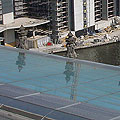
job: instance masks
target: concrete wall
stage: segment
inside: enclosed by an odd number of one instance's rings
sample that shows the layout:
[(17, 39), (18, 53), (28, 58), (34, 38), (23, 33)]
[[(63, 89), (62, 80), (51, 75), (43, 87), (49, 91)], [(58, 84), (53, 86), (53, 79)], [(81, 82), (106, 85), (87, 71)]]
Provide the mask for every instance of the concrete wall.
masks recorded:
[(68, 0), (68, 17), (69, 15), (68, 20), (68, 26), (70, 31), (74, 31), (74, 0)]
[(115, 9), (114, 14), (117, 15), (117, 1), (119, 0), (114, 0), (114, 7)]
[(15, 34), (14, 30), (8, 30), (4, 31), (5, 44), (6, 43), (11, 43), (15, 42)]
[(102, 0), (102, 19), (104, 20), (108, 20), (108, 0)]
[(116, 16), (120, 16), (120, 0), (114, 0), (115, 13)]
[(120, 17), (120, 0), (119, 1), (119, 13), (118, 13)]
[(118, 13), (120, 17), (120, 0), (119, 1), (119, 13)]

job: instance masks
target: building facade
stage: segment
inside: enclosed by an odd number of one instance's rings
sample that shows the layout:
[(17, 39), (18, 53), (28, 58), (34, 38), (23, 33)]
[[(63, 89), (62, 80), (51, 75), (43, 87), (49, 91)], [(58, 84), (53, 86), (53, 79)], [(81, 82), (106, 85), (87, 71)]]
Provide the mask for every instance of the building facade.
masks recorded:
[(23, 11), (25, 12), (26, 11), (27, 12), (27, 16), (30, 17), (42, 19), (49, 19), (50, 6), (51, 2), (50, 0), (24, 0), (24, 5), (25, 3), (24, 8), (27, 8)]
[(27, 5), (25, 1), (26, 0), (14, 0), (13, 2), (14, 14), (15, 18), (22, 17), (22, 16), (26, 16), (28, 12), (27, 9)]
[(103, 20), (102, 19), (102, 0), (94, 0), (95, 8), (94, 6), (95, 16), (95, 22)]
[(67, 31), (71, 31), (78, 37), (82, 35), (86, 34), (89, 32), (94, 32), (96, 28), (95, 25), (100, 23), (97, 23), (103, 20), (108, 20), (116, 15), (120, 15), (120, 0), (4, 0), (0, 0), (0, 20), (4, 23), (2, 24), (7, 24), (14, 21), (14, 18), (24, 17), (28, 17), (33, 18), (50, 20), (51, 21), (49, 27), (50, 25), (50, 29), (52, 32), (51, 37), (54, 43), (56, 44), (60, 42), (59, 40), (65, 34), (69, 32)]
[[(5, 38), (5, 43), (10, 44), (15, 44), (16, 40), (17, 34), (16, 30), (19, 29), (20, 25), (24, 25), (27, 24), (27, 27), (30, 31), (30, 29), (34, 31), (34, 27), (40, 27), (45, 25), (45, 29), (46, 27), (46, 25), (49, 24), (49, 20), (46, 19), (50, 18), (45, 14), (48, 14), (48, 11), (44, 11), (46, 8), (47, 9), (48, 4), (48, 0), (38, 0), (35, 1), (29, 0), (29, 4), (28, 5), (28, 0), (0, 0), (0, 8), (1, 6), (0, 13), (1, 22), (0, 24), (3, 24), (3, 29), (1, 26), (0, 30), (1, 36)], [(49, 33), (45, 33), (46, 31), (43, 33), (42, 31), (42, 35), (45, 35)], [(39, 30), (40, 31), (42, 29), (38, 29), (37, 32), (37, 34)], [(39, 14), (39, 15), (36, 14), (40, 13)], [(35, 6), (37, 5), (38, 7)], [(38, 18), (40, 19), (35, 19)], [(39, 1), (39, 3), (37, 2)], [(43, 9), (44, 7), (45, 9)], [(42, 8), (42, 12), (41, 10)], [(22, 20), (24, 21), (21, 21)], [(9, 27), (10, 26), (12, 27)], [(30, 37), (30, 34), (29, 35)]]
[(83, 34), (86, 34), (88, 30), (89, 31), (94, 31), (95, 25), (95, 19), (94, 15), (95, 17), (94, 6), (94, 0), (69, 0), (69, 18), (70, 16), (69, 21), (70, 21), (69, 24), (70, 30), (74, 32), (77, 37), (78, 37)]
[(114, 17), (115, 13), (113, 12), (115, 11), (114, 6), (114, 0), (102, 0), (102, 19), (104, 20), (108, 20), (108, 18)]
[(61, 42), (58, 40), (62, 37), (62, 33), (65, 33), (63, 32), (68, 31), (68, 0), (52, 0), (51, 5), (52, 6), (51, 9), (52, 12), (51, 13), (52, 32), (52, 36), (53, 42), (57, 44), (57, 43)]

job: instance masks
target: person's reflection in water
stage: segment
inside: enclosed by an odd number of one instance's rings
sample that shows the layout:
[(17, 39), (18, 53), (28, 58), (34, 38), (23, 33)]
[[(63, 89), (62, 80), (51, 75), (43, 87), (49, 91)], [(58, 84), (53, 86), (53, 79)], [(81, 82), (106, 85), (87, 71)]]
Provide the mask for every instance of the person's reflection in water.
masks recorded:
[(66, 82), (67, 84), (70, 80), (72, 75), (73, 77), (74, 75), (73, 66), (73, 62), (71, 62), (67, 61), (66, 64), (64, 74), (66, 75), (65, 80), (66, 78)]
[(120, 80), (118, 85), (119, 87), (120, 85)]
[(70, 99), (76, 101), (77, 97), (77, 89), (79, 77), (80, 69), (80, 64), (79, 63), (75, 63), (70, 61), (67, 61), (66, 64), (64, 73), (65, 75), (66, 83), (68, 83), (71, 79), (72, 81), (71, 88)]
[(16, 66), (17, 64), (18, 66), (19, 73), (23, 68), (23, 65), (24, 67), (26, 63), (25, 62), (25, 53), (21, 52), (19, 52), (18, 59), (16, 62)]
[(74, 74), (72, 83), (71, 88), (71, 94), (70, 99), (76, 101), (77, 99), (77, 90), (78, 84), (80, 73), (80, 64), (75, 62), (74, 65)]

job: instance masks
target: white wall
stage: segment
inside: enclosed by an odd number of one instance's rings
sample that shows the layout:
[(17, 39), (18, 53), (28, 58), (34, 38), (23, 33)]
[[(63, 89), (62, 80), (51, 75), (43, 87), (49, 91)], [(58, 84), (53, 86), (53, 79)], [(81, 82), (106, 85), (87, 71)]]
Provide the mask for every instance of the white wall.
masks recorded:
[(74, 19), (75, 31), (78, 31), (83, 29), (83, 0), (74, 0)]
[(95, 25), (95, 17), (94, 4), (94, 0), (87, 0), (87, 14), (88, 12), (87, 16), (88, 22), (88, 27)]
[(112, 19), (108, 19), (110, 20), (105, 21), (107, 20), (102, 20), (98, 22), (97, 21), (95, 27), (96, 31), (98, 29), (103, 29), (111, 25), (112, 21)]
[(12, 12), (10, 13), (3, 14), (3, 24), (9, 24), (13, 22), (14, 22), (14, 13)]

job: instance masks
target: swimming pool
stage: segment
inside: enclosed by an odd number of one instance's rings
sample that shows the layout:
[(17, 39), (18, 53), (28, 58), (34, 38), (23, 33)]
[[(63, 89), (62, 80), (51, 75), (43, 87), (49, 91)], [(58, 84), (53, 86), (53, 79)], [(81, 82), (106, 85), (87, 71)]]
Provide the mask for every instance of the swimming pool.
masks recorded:
[(87, 103), (96, 106), (114, 110), (119, 111), (120, 111), (120, 68), (118, 67), (96, 63), (89, 62), (87, 61), (83, 61), (61, 57), (53, 55), (48, 55), (43, 53), (39, 53), (31, 52), (20, 50), (15, 50), (4, 47), (0, 47), (0, 86), (3, 86), (7, 84), (24, 88), (35, 91), (37, 93), (41, 92), (40, 93), (57, 96), (77, 102)]

